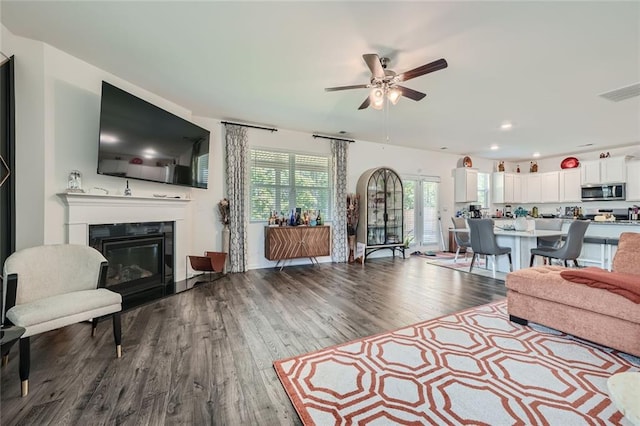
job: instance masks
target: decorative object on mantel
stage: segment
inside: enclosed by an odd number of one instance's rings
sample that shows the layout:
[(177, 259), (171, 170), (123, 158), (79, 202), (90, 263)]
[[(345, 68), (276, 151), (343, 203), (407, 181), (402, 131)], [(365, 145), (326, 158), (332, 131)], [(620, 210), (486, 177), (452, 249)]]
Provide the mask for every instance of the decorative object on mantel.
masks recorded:
[(530, 173), (534, 173), (538, 172), (538, 167), (537, 162), (533, 161), (531, 161), (530, 166)]
[(504, 172), (505, 170), (504, 161), (500, 161), (498, 165), (498, 171), (500, 172)]
[(351, 263), (355, 262), (356, 235), (359, 219), (360, 207), (359, 209), (360, 196), (355, 193), (349, 193), (347, 196), (347, 230), (349, 253), (348, 262)]
[(230, 263), (229, 255), (230, 239), (230, 231), (229, 227), (230, 219), (230, 203), (227, 198), (223, 198), (218, 204), (218, 209), (220, 220), (223, 225), (222, 238), (222, 251), (227, 254), (223, 270), (223, 274), (227, 273)]
[(573, 168), (577, 168), (580, 164), (578, 159), (575, 157), (568, 157), (561, 161), (561, 167), (562, 169)]
[(81, 176), (81, 172), (77, 170), (72, 170), (69, 175), (68, 181), (68, 185), (66, 191), (66, 192), (71, 193), (84, 193), (84, 190), (82, 188)]
[(127, 196), (131, 196), (132, 194), (132, 192), (129, 186), (129, 182), (127, 179), (126, 184), (126, 188), (124, 190), (124, 195)]

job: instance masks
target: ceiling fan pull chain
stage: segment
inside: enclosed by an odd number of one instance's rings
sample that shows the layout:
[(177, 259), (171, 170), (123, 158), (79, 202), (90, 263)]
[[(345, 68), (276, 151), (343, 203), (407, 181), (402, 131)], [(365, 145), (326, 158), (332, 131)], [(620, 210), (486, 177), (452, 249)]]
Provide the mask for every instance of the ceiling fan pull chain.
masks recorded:
[(388, 143), (390, 142), (389, 133), (389, 109), (390, 111), (389, 105), (389, 101), (385, 96), (385, 124), (386, 142)]

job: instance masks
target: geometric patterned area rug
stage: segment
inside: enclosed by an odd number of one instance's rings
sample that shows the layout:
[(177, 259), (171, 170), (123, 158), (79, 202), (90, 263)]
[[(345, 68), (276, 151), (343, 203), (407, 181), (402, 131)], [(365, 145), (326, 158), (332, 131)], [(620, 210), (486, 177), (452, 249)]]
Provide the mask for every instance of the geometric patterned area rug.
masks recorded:
[(614, 406), (607, 393), (606, 381), (612, 374), (627, 371), (640, 371), (640, 359), (560, 332), (533, 324), (523, 326), (509, 322), (505, 300), (306, 354), (274, 362), (274, 368), (304, 425), (475, 424), (500, 425), (523, 424), (528, 425), (549, 424), (553, 425), (630, 424)]

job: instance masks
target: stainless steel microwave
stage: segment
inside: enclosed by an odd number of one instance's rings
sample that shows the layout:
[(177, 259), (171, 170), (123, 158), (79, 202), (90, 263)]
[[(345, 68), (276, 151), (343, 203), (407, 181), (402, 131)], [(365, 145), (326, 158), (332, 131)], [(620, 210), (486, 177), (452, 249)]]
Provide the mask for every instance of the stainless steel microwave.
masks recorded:
[(624, 183), (619, 183), (615, 184), (591, 185), (585, 185), (581, 187), (581, 201), (598, 201), (621, 200), (625, 200), (626, 196), (626, 189)]

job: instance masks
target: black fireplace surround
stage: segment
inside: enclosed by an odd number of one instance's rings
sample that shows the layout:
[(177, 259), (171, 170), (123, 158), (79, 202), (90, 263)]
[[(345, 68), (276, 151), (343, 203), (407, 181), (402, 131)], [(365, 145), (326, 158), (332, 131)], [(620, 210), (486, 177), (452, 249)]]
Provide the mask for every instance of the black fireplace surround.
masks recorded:
[(127, 309), (145, 302), (165, 296), (174, 292), (174, 222), (141, 222), (135, 223), (102, 224), (89, 226), (89, 245), (101, 252), (109, 262), (106, 287), (111, 290), (120, 293), (123, 297), (123, 308)]

